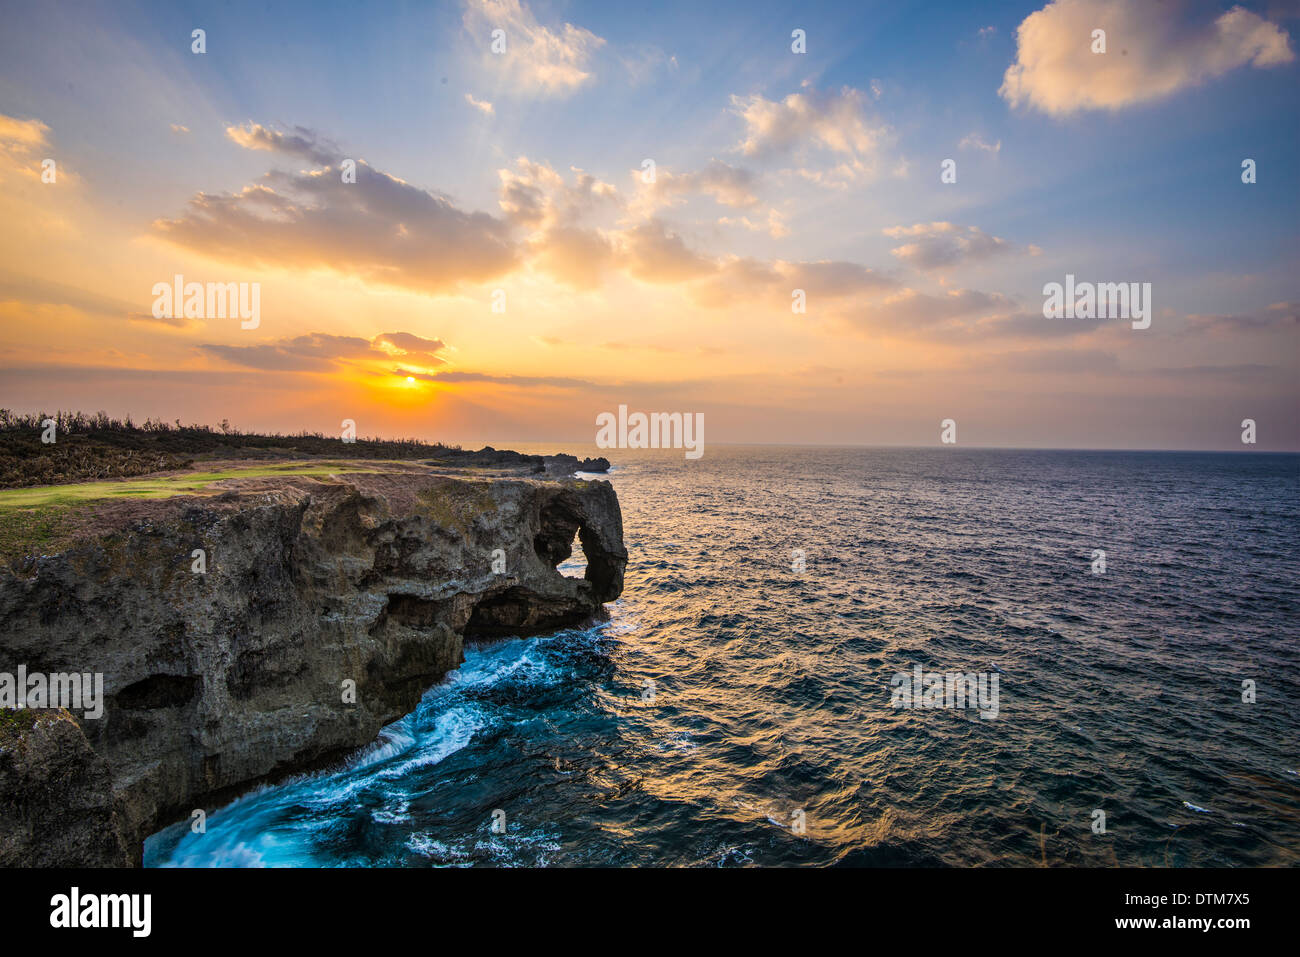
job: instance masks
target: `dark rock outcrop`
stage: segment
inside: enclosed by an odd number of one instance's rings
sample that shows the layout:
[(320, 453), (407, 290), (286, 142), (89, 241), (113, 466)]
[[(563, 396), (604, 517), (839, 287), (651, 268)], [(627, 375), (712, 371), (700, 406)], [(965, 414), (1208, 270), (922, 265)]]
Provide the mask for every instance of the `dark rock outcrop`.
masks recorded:
[(610, 465), (609, 461), (602, 457), (593, 459), (588, 457), (580, 460), (575, 456), (562, 453), (545, 457), (545, 468), (547, 472), (557, 477), (570, 476), (577, 472), (608, 472)]
[[(126, 517), (120, 528), (13, 571), (0, 569), (0, 671), (102, 672), (106, 706), (100, 720), (62, 717), (23, 732), (24, 748), (0, 738), (0, 807), (27, 823), (0, 828), (0, 863), (114, 864), (114, 846), (80, 843), (65, 810), (78, 806), (113, 815), (131, 861), (139, 863), (146, 836), (201, 807), (209, 810), (255, 784), (325, 764), (373, 740), (382, 727), (413, 709), (424, 691), (461, 662), (464, 638), (534, 633), (589, 621), (621, 593), (626, 558), (618, 500), (608, 482), (543, 481), (520, 477), (478, 481), (426, 472), (338, 475), (327, 481), (286, 477), (250, 482), (221, 495), (108, 505)], [(565, 577), (555, 567), (569, 556), (576, 535), (588, 559), (584, 578)], [(40, 774), (46, 774), (45, 797), (23, 797)], [(195, 548), (205, 550), (207, 573), (192, 571)]]
[(62, 709), (27, 709), (0, 714), (0, 866), (125, 866), (130, 863), (122, 819), (118, 814), (108, 762), (93, 751), (77, 721)]
[(497, 450), (489, 445), (480, 450), (473, 451), (442, 447), (433, 457), (426, 460), (427, 464), (440, 466), (464, 468), (518, 469), (533, 474), (547, 474), (553, 477), (569, 477), (578, 471), (596, 473), (607, 472), (611, 465), (605, 457), (579, 459), (571, 454), (533, 455), (510, 450)]
[(536, 474), (545, 471), (545, 457), (541, 455), (532, 455), (511, 450), (498, 450), (488, 445), (477, 451), (446, 447), (436, 451), (433, 457), (426, 460), (430, 465), (479, 468), (523, 468)]

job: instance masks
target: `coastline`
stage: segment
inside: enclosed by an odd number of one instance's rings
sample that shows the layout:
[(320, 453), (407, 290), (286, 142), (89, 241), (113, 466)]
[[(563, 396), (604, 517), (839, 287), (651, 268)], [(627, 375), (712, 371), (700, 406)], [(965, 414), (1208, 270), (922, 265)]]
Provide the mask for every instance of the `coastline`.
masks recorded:
[[(12, 729), (0, 752), (0, 863), (97, 866), (140, 864), (144, 839), (166, 825), (265, 783), (328, 764), (373, 741), (381, 728), (411, 711), (427, 689), (462, 662), (464, 640), (541, 633), (598, 617), (621, 592), (626, 559), (618, 500), (609, 482), (572, 478), (577, 459), (550, 456), (539, 471), (531, 458), (489, 450), (467, 469), (443, 469), (439, 463), (360, 463), (368, 470), (219, 479), (201, 493), (98, 503), (94, 522), (58, 550), (0, 570), (0, 654), (45, 674), (103, 673), (106, 696), (103, 719), (33, 708), (30, 726)], [(97, 826), (114, 837), (97, 843), (65, 839), (70, 823), (55, 811), (62, 807), (97, 807)], [(588, 560), (584, 579), (565, 577), (555, 567), (569, 557), (576, 537)], [(195, 571), (195, 550), (203, 551), (205, 570)]]

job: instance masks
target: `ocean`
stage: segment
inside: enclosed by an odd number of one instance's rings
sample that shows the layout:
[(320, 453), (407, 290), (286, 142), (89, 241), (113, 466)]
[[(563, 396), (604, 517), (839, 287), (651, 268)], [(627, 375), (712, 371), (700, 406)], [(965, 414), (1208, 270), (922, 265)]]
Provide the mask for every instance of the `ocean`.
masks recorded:
[[(610, 452), (630, 557), (624, 594), (595, 626), (467, 647), (467, 661), (345, 765), (260, 789), (209, 813), (205, 835), (180, 822), (147, 841), (146, 866), (1225, 866), (1296, 865), (1300, 858), (1300, 456), (1276, 454), (750, 447), (712, 446), (695, 462), (678, 452)], [(996, 675), (996, 714), (967, 707), (896, 707), (898, 686), (920, 666), (924, 674)], [(581, 575), (582, 554), (560, 568)]]

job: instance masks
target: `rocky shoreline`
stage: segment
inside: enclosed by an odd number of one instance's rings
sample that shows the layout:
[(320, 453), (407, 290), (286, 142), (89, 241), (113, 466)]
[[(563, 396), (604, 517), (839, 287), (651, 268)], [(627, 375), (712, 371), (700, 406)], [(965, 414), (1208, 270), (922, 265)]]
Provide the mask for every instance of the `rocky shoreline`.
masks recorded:
[[(464, 641), (542, 632), (590, 621), (621, 593), (626, 559), (618, 500), (610, 483), (571, 478), (577, 459), (525, 456), (521, 460), (474, 463), (498, 469), (489, 475), (439, 469), (437, 462), (386, 466), (381, 470), (316, 476), (288, 475), (224, 482), (211, 494), (103, 503), (96, 532), (57, 552), (0, 571), (0, 671), (103, 673), (105, 703), (102, 719), (52, 709), (0, 712), (0, 866), (139, 866), (146, 837), (172, 822), (217, 806), (252, 786), (327, 764), (374, 740), (380, 728), (412, 710), (425, 690), (461, 663)], [(584, 578), (565, 577), (555, 567), (570, 556), (576, 536), (588, 561)], [(196, 571), (195, 550), (203, 550), (204, 570)]]

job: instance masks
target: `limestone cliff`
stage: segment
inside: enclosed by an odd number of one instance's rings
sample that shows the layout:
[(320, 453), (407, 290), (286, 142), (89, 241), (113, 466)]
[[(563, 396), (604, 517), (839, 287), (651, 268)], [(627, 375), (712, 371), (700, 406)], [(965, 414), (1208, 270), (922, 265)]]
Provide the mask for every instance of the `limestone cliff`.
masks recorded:
[[(371, 741), (381, 727), (413, 709), (424, 691), (461, 662), (463, 640), (542, 631), (582, 623), (620, 595), (626, 559), (618, 501), (609, 483), (515, 477), (472, 478), (410, 467), (391, 472), (263, 478), (230, 484), (219, 494), (105, 504), (98, 510), (104, 526), (65, 549), (0, 571), (0, 671), (103, 672), (106, 702), (102, 719), (76, 717), (82, 738), (63, 714), (52, 732), (44, 719), (0, 739), (0, 812), (25, 824), (0, 827), (0, 863), (113, 864), (116, 842), (82, 850), (51, 792), (30, 792), (34, 755), (57, 752), (68, 792), (118, 829), (130, 860), (139, 863), (145, 836), (201, 807), (207, 810), (256, 783), (321, 765)], [(575, 533), (588, 560), (584, 578), (565, 577), (555, 567), (570, 555)], [(207, 571), (195, 571), (194, 550), (202, 548)], [(347, 682), (355, 682), (355, 702), (348, 700)]]

